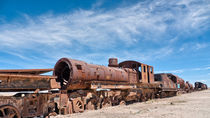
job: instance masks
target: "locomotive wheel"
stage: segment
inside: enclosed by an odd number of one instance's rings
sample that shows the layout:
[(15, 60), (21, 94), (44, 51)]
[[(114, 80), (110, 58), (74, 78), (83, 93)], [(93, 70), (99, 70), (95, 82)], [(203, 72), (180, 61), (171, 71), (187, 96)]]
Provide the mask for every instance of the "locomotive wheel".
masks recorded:
[(152, 94), (151, 92), (149, 95), (149, 100), (152, 100), (153, 99)]
[(151, 95), (151, 99), (155, 99), (155, 94), (153, 92)]
[(163, 98), (167, 97), (167, 94), (164, 92), (161, 93), (161, 98)]
[(91, 99), (86, 105), (86, 109), (89, 110), (95, 110), (95, 105)]
[(144, 94), (142, 94), (141, 97), (141, 101), (144, 102), (146, 101), (146, 98)]
[(155, 98), (161, 98), (161, 96), (159, 92), (158, 94), (156, 94)]
[(146, 93), (146, 100), (147, 102), (150, 98), (150, 94), (148, 93)]
[(126, 102), (123, 100), (121, 100), (119, 104), (122, 105), (126, 105)]
[(108, 107), (112, 106), (111, 101), (109, 98), (104, 98), (101, 105), (102, 108), (107, 107)]
[(74, 113), (77, 113), (85, 111), (84, 110), (84, 104), (81, 100), (76, 98), (76, 99), (73, 100), (73, 109)]
[(146, 93), (146, 100), (147, 102), (150, 98), (150, 94), (148, 93)]
[(19, 112), (16, 108), (12, 106), (7, 105), (5, 106), (1, 106), (0, 109), (0, 117), (7, 118), (21, 118), (21, 116)]
[(115, 96), (114, 98), (113, 96), (112, 105), (115, 106), (119, 104), (119, 100), (118, 96)]

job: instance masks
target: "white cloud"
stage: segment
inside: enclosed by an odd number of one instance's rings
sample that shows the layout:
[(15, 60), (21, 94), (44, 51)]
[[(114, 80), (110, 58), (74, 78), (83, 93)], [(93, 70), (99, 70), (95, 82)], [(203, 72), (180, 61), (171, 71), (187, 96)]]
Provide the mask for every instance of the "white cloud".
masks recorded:
[(209, 43), (205, 43), (193, 42), (188, 42), (190, 43), (186, 43), (182, 44), (182, 45), (179, 49), (180, 52), (189, 51), (197, 51), (201, 49), (203, 49), (209, 47)]
[(174, 70), (162, 71), (157, 71), (154, 73), (175, 73), (175, 74), (179, 73), (183, 73), (185, 71), (181, 69), (179, 70)]
[(188, 69), (194, 71), (206, 70), (210, 70), (210, 67), (201, 67), (197, 68)]
[[(210, 67), (200, 67), (196, 68), (188, 68), (173, 70), (168, 70), (160, 71), (156, 71), (156, 73), (183, 73), (189, 71), (199, 71), (210, 70)], [(210, 74), (209, 72), (208, 75)]]
[[(116, 55), (121, 58), (125, 58), (122, 55), (135, 59), (137, 58), (141, 60), (156, 59), (169, 55), (174, 51), (172, 46), (163, 45), (160, 49), (149, 50), (144, 47), (142, 49), (138, 44), (143, 43), (148, 44), (143, 41), (149, 41), (152, 43), (160, 43), (172, 38), (173, 42), (179, 39), (177, 36), (193, 31), (199, 33), (198, 29), (204, 30), (209, 28), (210, 18), (210, 6), (208, 1), (203, 1), (197, 2), (197, 0), (190, 0), (192, 1), (185, 0), (173, 1), (155, 0), (157, 1), (145, 2), (140, 2), (137, 4), (131, 6), (118, 8), (111, 10), (105, 11), (97, 9), (85, 10), (79, 10), (74, 12), (58, 15), (50, 14), (45, 14), (35, 17), (31, 17), (24, 14), (25, 19), (21, 22), (16, 22), (0, 25), (0, 49), (13, 55), (15, 55), (25, 60), (29, 54), (30, 58), (37, 59), (30, 54), (31, 50), (40, 55), (50, 58), (54, 60), (60, 57), (72, 55), (70, 57), (84, 58), (88, 60), (97, 56), (103, 57), (108, 55), (112, 57)], [(110, 52), (110, 49), (117, 47), (123, 50)], [(126, 47), (132, 46), (134, 51), (126, 51)], [(98, 2), (92, 7), (99, 7), (103, 3)], [(83, 54), (87, 49), (87, 48), (94, 51)], [(197, 45), (198, 49), (205, 47), (204, 45)], [(136, 52), (138, 47), (141, 51)], [(171, 30), (174, 33), (170, 34)], [(130, 53), (135, 52), (137, 53)]]
[(202, 82), (206, 83), (207, 81), (208, 80), (204, 80), (200, 79), (195, 81)]
[(205, 69), (210, 70), (210, 67), (206, 67)]
[(195, 45), (195, 49), (198, 50), (204, 48), (206, 48), (208, 46), (205, 42), (205, 44), (198, 43)]

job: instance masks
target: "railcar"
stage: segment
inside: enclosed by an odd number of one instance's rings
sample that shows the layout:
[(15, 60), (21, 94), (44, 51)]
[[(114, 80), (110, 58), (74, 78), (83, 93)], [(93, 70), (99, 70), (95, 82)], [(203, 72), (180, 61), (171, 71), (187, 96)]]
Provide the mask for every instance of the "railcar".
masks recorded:
[(20, 69), (21, 70), (0, 70), (0, 117), (3, 118), (19, 118), (24, 117), (22, 118), (28, 117), (45, 116), (49, 115), (49, 114), (54, 112), (55, 110), (56, 96), (59, 98), (59, 93), (57, 90), (57, 93), (53, 93), (49, 90), (57, 89), (59, 88), (59, 84), (57, 84), (55, 80), (56, 76), (51, 76), (39, 75), (39, 74), (48, 72), (54, 70), (52, 69), (28, 69), (24, 70)]
[(186, 84), (185, 87), (186, 85), (185, 90), (187, 92), (192, 92), (194, 89), (192, 84), (190, 83), (188, 82), (190, 81), (186, 81)]
[(165, 97), (175, 96), (176, 95), (178, 90), (177, 88), (177, 84), (176, 77), (175, 79), (173, 75), (172, 77), (172, 74), (168, 73), (157, 73), (159, 74), (155, 74), (155, 82), (158, 82), (160, 84), (161, 88), (161, 90), (160, 97), (164, 98)]
[(205, 84), (201, 82), (195, 82), (195, 88), (193, 89), (198, 90), (203, 90), (208, 89), (208, 86)]
[[(73, 104), (72, 111), (77, 112), (83, 111), (86, 109), (98, 109), (107, 106), (122, 104), (126, 104), (135, 101), (143, 101), (155, 98), (159, 92), (160, 88), (159, 84), (154, 82), (154, 72), (153, 67), (139, 62), (133, 61), (125, 61), (118, 64), (118, 62), (116, 58), (109, 59), (109, 66), (107, 67), (99, 65), (89, 64), (85, 62), (66, 58), (61, 58), (56, 64), (54, 68), (54, 76), (58, 76), (56, 80), (60, 85), (62, 91), (66, 91), (64, 95), (68, 95), (69, 102)], [(74, 105), (75, 102), (80, 104), (80, 107)]]

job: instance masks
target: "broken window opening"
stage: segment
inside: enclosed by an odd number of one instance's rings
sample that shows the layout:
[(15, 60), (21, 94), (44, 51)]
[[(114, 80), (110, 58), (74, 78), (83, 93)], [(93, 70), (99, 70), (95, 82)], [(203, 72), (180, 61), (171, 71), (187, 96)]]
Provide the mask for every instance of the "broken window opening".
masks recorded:
[(78, 64), (77, 66), (76, 64), (76, 66), (78, 70), (82, 70), (82, 66)]
[(150, 72), (153, 73), (153, 69), (154, 68), (150, 67)]

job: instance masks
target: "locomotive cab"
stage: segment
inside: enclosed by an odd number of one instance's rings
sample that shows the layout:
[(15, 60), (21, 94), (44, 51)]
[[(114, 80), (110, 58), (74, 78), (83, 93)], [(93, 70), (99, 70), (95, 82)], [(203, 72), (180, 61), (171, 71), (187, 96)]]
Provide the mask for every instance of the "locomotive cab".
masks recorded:
[(119, 67), (124, 68), (129, 68), (135, 70), (137, 73), (137, 80), (138, 78), (137, 82), (144, 83), (153, 83), (154, 81), (154, 74), (153, 70), (154, 71), (152, 66), (147, 65), (136, 61), (123, 61), (125, 62), (121, 62), (119, 65)]

